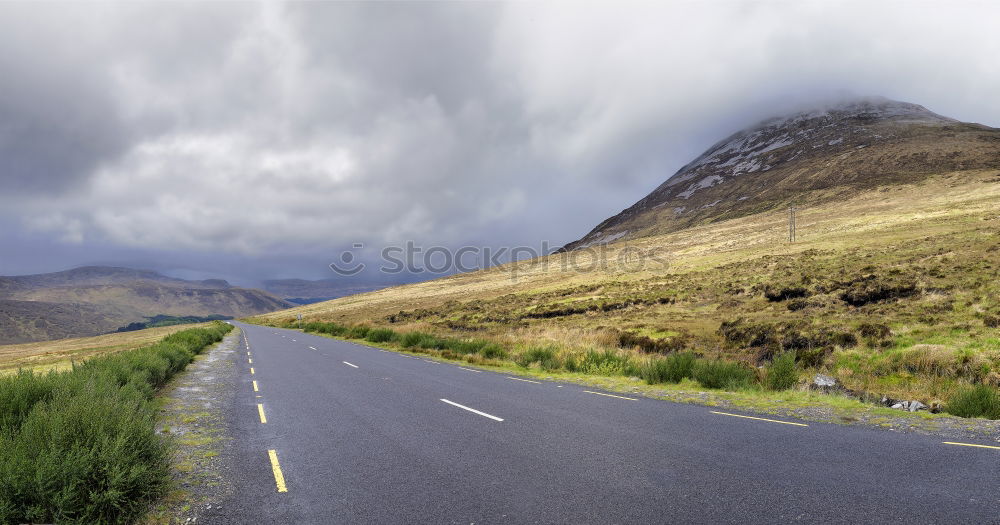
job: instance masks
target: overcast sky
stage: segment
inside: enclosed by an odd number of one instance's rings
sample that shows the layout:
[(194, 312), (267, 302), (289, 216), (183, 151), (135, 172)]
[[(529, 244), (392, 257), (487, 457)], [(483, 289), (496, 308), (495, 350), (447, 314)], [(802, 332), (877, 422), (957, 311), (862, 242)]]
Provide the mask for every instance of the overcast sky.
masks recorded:
[(717, 140), (760, 119), (845, 92), (916, 102), (947, 116), (1000, 127), (1000, 8), (990, 2), (795, 2), (530, 3), (304, 3), (300, 4), (176, 3), (0, 3), (0, 275), (52, 271), (89, 263), (140, 265), (182, 276), (218, 276), (249, 284), (268, 277), (332, 277), (326, 265), (357, 241), (371, 248), (411, 240), (425, 246), (565, 244), (639, 199)]

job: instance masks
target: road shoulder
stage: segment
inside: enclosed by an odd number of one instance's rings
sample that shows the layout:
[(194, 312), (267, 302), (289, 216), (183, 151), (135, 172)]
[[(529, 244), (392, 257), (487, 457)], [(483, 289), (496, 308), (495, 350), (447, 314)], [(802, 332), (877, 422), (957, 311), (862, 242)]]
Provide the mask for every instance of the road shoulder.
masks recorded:
[(149, 524), (183, 524), (209, 521), (211, 516), (223, 511), (223, 503), (231, 497), (233, 492), (232, 476), (233, 458), (230, 452), (232, 439), (227, 419), (231, 400), (235, 394), (235, 378), (237, 371), (234, 358), (239, 348), (241, 330), (235, 329), (221, 342), (197, 357), (156, 399), (159, 406), (157, 431), (173, 441), (173, 453), (171, 461), (171, 481), (166, 496), (154, 506), (143, 522)]

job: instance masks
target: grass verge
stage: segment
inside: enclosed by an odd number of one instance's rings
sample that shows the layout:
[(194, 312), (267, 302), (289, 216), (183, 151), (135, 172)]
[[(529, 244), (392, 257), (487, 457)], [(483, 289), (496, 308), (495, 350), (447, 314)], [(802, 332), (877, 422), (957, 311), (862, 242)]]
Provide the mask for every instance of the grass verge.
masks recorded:
[[(649, 384), (677, 383), (685, 379), (693, 379), (705, 388), (732, 390), (763, 388), (770, 390), (788, 390), (798, 383), (798, 374), (794, 354), (784, 354), (775, 358), (774, 362), (760, 373), (755, 369), (739, 362), (700, 357), (689, 351), (665, 355), (655, 354), (642, 355), (625, 349), (590, 349), (583, 352), (572, 352), (554, 345), (539, 345), (505, 348), (489, 340), (440, 336), (419, 332), (402, 333), (386, 328), (374, 328), (364, 325), (347, 326), (335, 323), (311, 322), (302, 327), (303, 331), (362, 341), (424, 354), (432, 354), (446, 359), (461, 360), (471, 364), (512, 365), (525, 369), (537, 369), (548, 372), (563, 371), (573, 373), (641, 378)], [(286, 328), (297, 328), (297, 324), (270, 324)]]
[[(361, 325), (350, 326), (329, 322), (311, 322), (301, 326), (304, 331), (345, 339), (359, 340), (371, 345), (468, 363), (497, 371), (511, 371), (531, 376), (564, 380), (620, 391), (638, 393), (635, 381), (643, 381), (650, 387), (640, 393), (675, 401), (700, 403), (713, 406), (720, 402), (731, 407), (775, 413), (777, 408), (806, 409), (829, 408), (836, 417), (833, 422), (852, 422), (859, 413), (886, 420), (928, 420), (939, 416), (925, 412), (912, 414), (868, 404), (842, 396), (801, 390), (800, 376), (805, 373), (800, 367), (793, 352), (778, 354), (765, 366), (754, 368), (743, 362), (700, 356), (689, 351), (666, 354), (646, 354), (624, 349), (592, 349), (581, 352), (555, 345), (529, 345), (506, 347), (488, 340), (442, 336), (419, 332), (404, 332)], [(955, 416), (1000, 419), (1000, 394), (990, 387), (982, 385), (964, 390), (949, 398), (944, 408), (947, 413)], [(298, 328), (296, 323), (249, 321), (284, 328)]]
[(155, 433), (155, 408), (152, 402), (154, 393), (205, 348), (221, 339), (232, 327), (222, 322), (206, 327), (177, 332), (150, 346), (89, 360), (67, 372), (51, 372), (44, 375), (26, 371), (0, 378), (0, 523), (124, 523), (133, 521), (143, 513), (151, 500), (160, 495), (168, 475), (169, 461), (166, 442)]

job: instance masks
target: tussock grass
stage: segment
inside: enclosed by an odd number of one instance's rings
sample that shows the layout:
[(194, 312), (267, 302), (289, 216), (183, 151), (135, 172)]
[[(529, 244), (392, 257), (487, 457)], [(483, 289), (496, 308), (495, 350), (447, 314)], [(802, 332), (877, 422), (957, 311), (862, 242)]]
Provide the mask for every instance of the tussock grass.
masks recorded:
[(520, 352), (515, 358), (515, 362), (521, 367), (528, 368), (536, 364), (543, 370), (555, 370), (560, 368), (562, 363), (557, 357), (555, 348), (546, 346), (542, 347), (530, 347)]
[(689, 352), (685, 352), (672, 355), (665, 358), (655, 359), (649, 360), (643, 368), (640, 376), (649, 384), (666, 383), (677, 383), (685, 379), (693, 378), (694, 368), (696, 364), (697, 360), (694, 354)]
[(697, 362), (693, 370), (693, 378), (707, 388), (731, 390), (741, 390), (755, 384), (757, 376), (755, 372), (742, 363), (712, 360), (703, 360)]
[(480, 353), (484, 359), (489, 359), (502, 360), (508, 358), (509, 354), (506, 350), (499, 345), (493, 343), (489, 343), (480, 349)]
[(405, 348), (411, 348), (419, 345), (420, 343), (427, 335), (419, 332), (410, 332), (402, 335), (399, 341), (401, 346)]
[(92, 359), (68, 372), (51, 372), (43, 376), (27, 371), (0, 379), (0, 523), (50, 522), (69, 523), (124, 523), (133, 521), (164, 488), (169, 466), (167, 445), (155, 432), (155, 412), (151, 401), (156, 389), (185, 367), (205, 347), (220, 340), (233, 327), (223, 323), (214, 323), (211, 327), (186, 330), (169, 336), (152, 346)]
[(610, 349), (599, 350), (595, 349), (587, 349), (578, 360), (574, 359), (571, 363), (570, 359), (564, 359), (567, 371), (609, 376), (622, 375), (631, 377), (641, 375), (641, 365), (632, 352)]
[(394, 331), (390, 329), (379, 328), (379, 329), (370, 329), (365, 336), (365, 339), (370, 342), (379, 343), (384, 343), (393, 341), (398, 338), (398, 334)]
[(349, 328), (345, 331), (344, 336), (351, 339), (365, 339), (370, 331), (370, 327), (363, 325), (357, 325)]
[(945, 406), (945, 411), (957, 416), (969, 418), (977, 417), (991, 419), (1000, 419), (1000, 393), (997, 389), (984, 385), (977, 385), (960, 390), (949, 399)]

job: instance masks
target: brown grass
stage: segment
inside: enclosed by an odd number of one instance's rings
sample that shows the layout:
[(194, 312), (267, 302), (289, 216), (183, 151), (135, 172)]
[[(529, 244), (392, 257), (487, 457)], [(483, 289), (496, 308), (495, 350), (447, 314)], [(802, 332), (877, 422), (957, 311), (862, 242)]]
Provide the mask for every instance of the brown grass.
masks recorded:
[[(798, 213), (798, 243), (787, 243), (787, 210), (778, 210), (607, 246), (606, 256), (613, 260), (628, 252), (667, 254), (669, 266), (656, 266), (647, 258), (633, 256), (629, 264), (593, 269), (593, 253), (558, 254), (520, 263), (362, 294), (264, 315), (262, 320), (282, 322), (302, 313), (304, 320), (391, 327), (401, 332), (416, 330), (462, 337), (487, 338), (516, 345), (548, 344), (575, 349), (608, 347), (610, 329), (656, 338), (679, 333), (690, 339), (692, 349), (703, 355), (753, 361), (764, 355), (753, 348), (735, 348), (722, 341), (718, 331), (722, 322), (739, 318), (763, 325), (800, 324), (805, 332), (853, 333), (860, 339), (857, 348), (831, 348), (817, 358), (823, 371), (838, 374), (849, 386), (909, 398), (945, 394), (969, 380), (993, 381), (1000, 370), (1000, 340), (985, 318), (1000, 313), (996, 275), (1000, 264), (1000, 171), (978, 170), (934, 175), (913, 184), (878, 187), (836, 202), (803, 209)], [(920, 293), (857, 307), (848, 305), (841, 297), (849, 282), (874, 274), (885, 283), (914, 281)], [(800, 299), (802, 308), (789, 309), (790, 301), (767, 301), (762, 290), (767, 286), (806, 286), (810, 296)], [(861, 336), (864, 322), (891, 327), (889, 335), (878, 340)], [(867, 358), (837, 362), (840, 352), (858, 352)], [(948, 346), (949, 351), (926, 349), (926, 344)], [(656, 302), (657, 297), (671, 297), (672, 302)], [(608, 305), (625, 304), (622, 308), (603, 309)], [(890, 375), (877, 376), (881, 368)]]
[(158, 341), (168, 335), (179, 331), (207, 326), (212, 323), (204, 323), (161, 327), (122, 333), (116, 333), (90, 337), (10, 345), (0, 345), (0, 375), (12, 373), (21, 368), (42, 372), (53, 370), (64, 370), (70, 368), (73, 362), (79, 362), (89, 358), (133, 349), (149, 345)]

